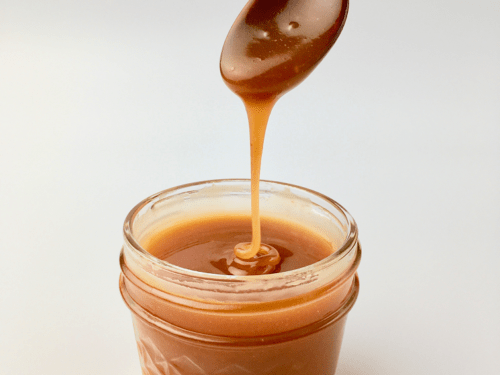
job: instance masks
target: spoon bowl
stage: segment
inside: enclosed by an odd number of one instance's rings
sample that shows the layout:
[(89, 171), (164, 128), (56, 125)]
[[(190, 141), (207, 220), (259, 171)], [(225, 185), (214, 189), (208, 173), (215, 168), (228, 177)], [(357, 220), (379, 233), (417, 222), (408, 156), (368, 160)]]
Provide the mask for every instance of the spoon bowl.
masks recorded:
[(230, 30), (223, 46), (220, 63), (222, 77), (231, 90), (241, 97), (252, 99), (267, 100), (278, 97), (296, 86), (310, 74), (334, 44), (343, 28), (348, 13), (348, 0), (250, 0), (241, 12)]

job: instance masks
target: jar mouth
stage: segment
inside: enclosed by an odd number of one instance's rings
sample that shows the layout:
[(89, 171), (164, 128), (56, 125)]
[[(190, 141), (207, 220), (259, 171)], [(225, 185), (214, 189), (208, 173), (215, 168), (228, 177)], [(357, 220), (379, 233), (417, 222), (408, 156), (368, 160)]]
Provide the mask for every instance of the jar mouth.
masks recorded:
[[(123, 228), (125, 241), (125, 247), (133, 253), (134, 258), (138, 257), (143, 261), (150, 263), (156, 274), (165, 272), (173, 276), (178, 276), (180, 280), (187, 278), (201, 280), (211, 283), (250, 284), (257, 282), (276, 282), (298, 278), (303, 279), (332, 266), (341, 260), (353, 250), (357, 250), (358, 231), (356, 223), (349, 213), (338, 203), (330, 198), (313, 190), (292, 184), (267, 180), (261, 180), (261, 195), (262, 193), (262, 185), (270, 186), (301, 191), (311, 197), (326, 202), (337, 210), (341, 215), (346, 227), (344, 240), (340, 246), (331, 254), (316, 263), (297, 269), (273, 274), (245, 276), (226, 275), (214, 274), (191, 270), (177, 266), (156, 257), (142, 247), (134, 234), (134, 223), (139, 214), (156, 203), (179, 194), (187, 194), (191, 191), (205, 187), (225, 185), (233, 186), (250, 185), (250, 179), (217, 179), (190, 183), (164, 190), (145, 199), (135, 206), (126, 217)], [(356, 259), (346, 273), (351, 275), (357, 267), (360, 257), (356, 255)]]

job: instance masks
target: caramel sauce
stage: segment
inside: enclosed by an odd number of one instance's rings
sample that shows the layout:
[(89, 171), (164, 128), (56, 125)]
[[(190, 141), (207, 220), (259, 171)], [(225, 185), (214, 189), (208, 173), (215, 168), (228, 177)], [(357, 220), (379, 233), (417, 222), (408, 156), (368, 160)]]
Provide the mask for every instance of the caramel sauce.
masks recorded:
[(250, 275), (270, 273), (268, 269), (284, 272), (307, 266), (316, 262), (330, 255), (337, 247), (311, 230), (293, 223), (270, 217), (262, 217), (262, 239), (277, 252), (278, 256), (269, 250), (265, 253), (259, 253), (253, 260), (243, 262), (236, 257), (233, 250), (235, 241), (245, 242), (250, 240), (252, 236), (251, 217), (237, 216), (213, 217), (208, 216), (184, 221), (170, 228), (166, 228), (145, 239), (142, 245), (151, 254), (174, 265), (184, 268), (207, 273), (234, 275)]
[[(297, 85), (313, 70), (336, 40), (343, 26), (347, 12), (347, 0), (252, 0), (245, 6), (230, 31), (223, 48), (220, 67), (224, 81), (244, 102), (250, 122), (252, 215), (201, 216), (156, 226), (159, 230), (140, 240), (140, 245), (151, 254), (176, 266), (205, 273), (232, 275), (256, 275), (294, 270), (313, 264), (334, 252), (340, 244), (328, 242), (316, 228), (265, 216), (259, 217), (259, 187), (260, 169), (266, 126), (273, 106), (283, 94)], [(190, 297), (169, 289), (177, 284), (165, 279), (166, 288), (156, 284), (155, 265), (144, 281), (122, 262), (121, 292), (134, 314), (134, 326), (144, 375), (173, 373), (186, 375), (203, 374), (323, 375), (335, 373), (347, 312), (357, 296), (357, 283), (353, 273), (327, 279), (328, 284), (310, 290), (306, 286), (315, 279), (300, 280), (300, 292), (289, 293), (286, 287), (261, 290), (279, 294), (277, 299), (232, 300)], [(299, 280), (287, 280), (293, 284)]]
[(278, 252), (268, 245), (262, 244), (259, 211), (259, 185), (261, 161), (266, 128), (271, 111), (276, 102), (282, 95), (296, 86), (306, 78), (324, 57), (336, 40), (342, 29), (347, 15), (348, 0), (272, 0), (254, 0), (248, 2), (234, 23), (224, 43), (220, 63), (221, 75), (228, 87), (243, 100), (247, 112), (250, 130), (252, 215), (252, 242), (239, 243), (233, 250), (238, 259), (238, 264), (251, 263), (264, 273), (277, 271), (271, 267), (264, 267), (263, 263), (267, 262), (265, 255), (270, 251), (275, 257)]

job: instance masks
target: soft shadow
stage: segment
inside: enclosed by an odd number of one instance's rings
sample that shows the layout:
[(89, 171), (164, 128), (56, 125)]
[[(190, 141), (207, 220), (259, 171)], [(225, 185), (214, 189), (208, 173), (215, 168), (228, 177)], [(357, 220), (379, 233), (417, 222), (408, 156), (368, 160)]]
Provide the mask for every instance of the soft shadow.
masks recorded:
[(358, 350), (351, 348), (342, 348), (335, 375), (388, 375), (390, 371), (375, 354), (366, 350)]

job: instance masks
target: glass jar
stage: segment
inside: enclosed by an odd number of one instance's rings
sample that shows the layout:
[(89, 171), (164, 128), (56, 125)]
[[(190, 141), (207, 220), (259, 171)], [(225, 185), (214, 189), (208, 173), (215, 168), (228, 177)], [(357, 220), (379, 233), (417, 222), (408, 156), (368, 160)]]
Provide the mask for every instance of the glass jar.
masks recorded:
[(304, 188), (278, 182), (260, 181), (260, 207), (261, 215), (297, 223), (318, 233), (332, 244), (331, 255), (309, 266), (281, 273), (256, 276), (230, 276), (204, 273), (182, 268), (159, 259), (147, 252), (142, 246), (143, 241), (153, 233), (187, 219), (210, 215), (250, 214), (250, 180), (218, 180), (194, 183), (166, 190), (142, 201), (127, 216), (124, 226), (125, 243), (121, 253), (120, 291), (132, 314), (143, 375), (272, 375), (334, 375), (347, 315), (358, 295), (359, 284), (356, 272), (361, 255), (356, 224), (347, 211), (337, 203), (326, 196)]

